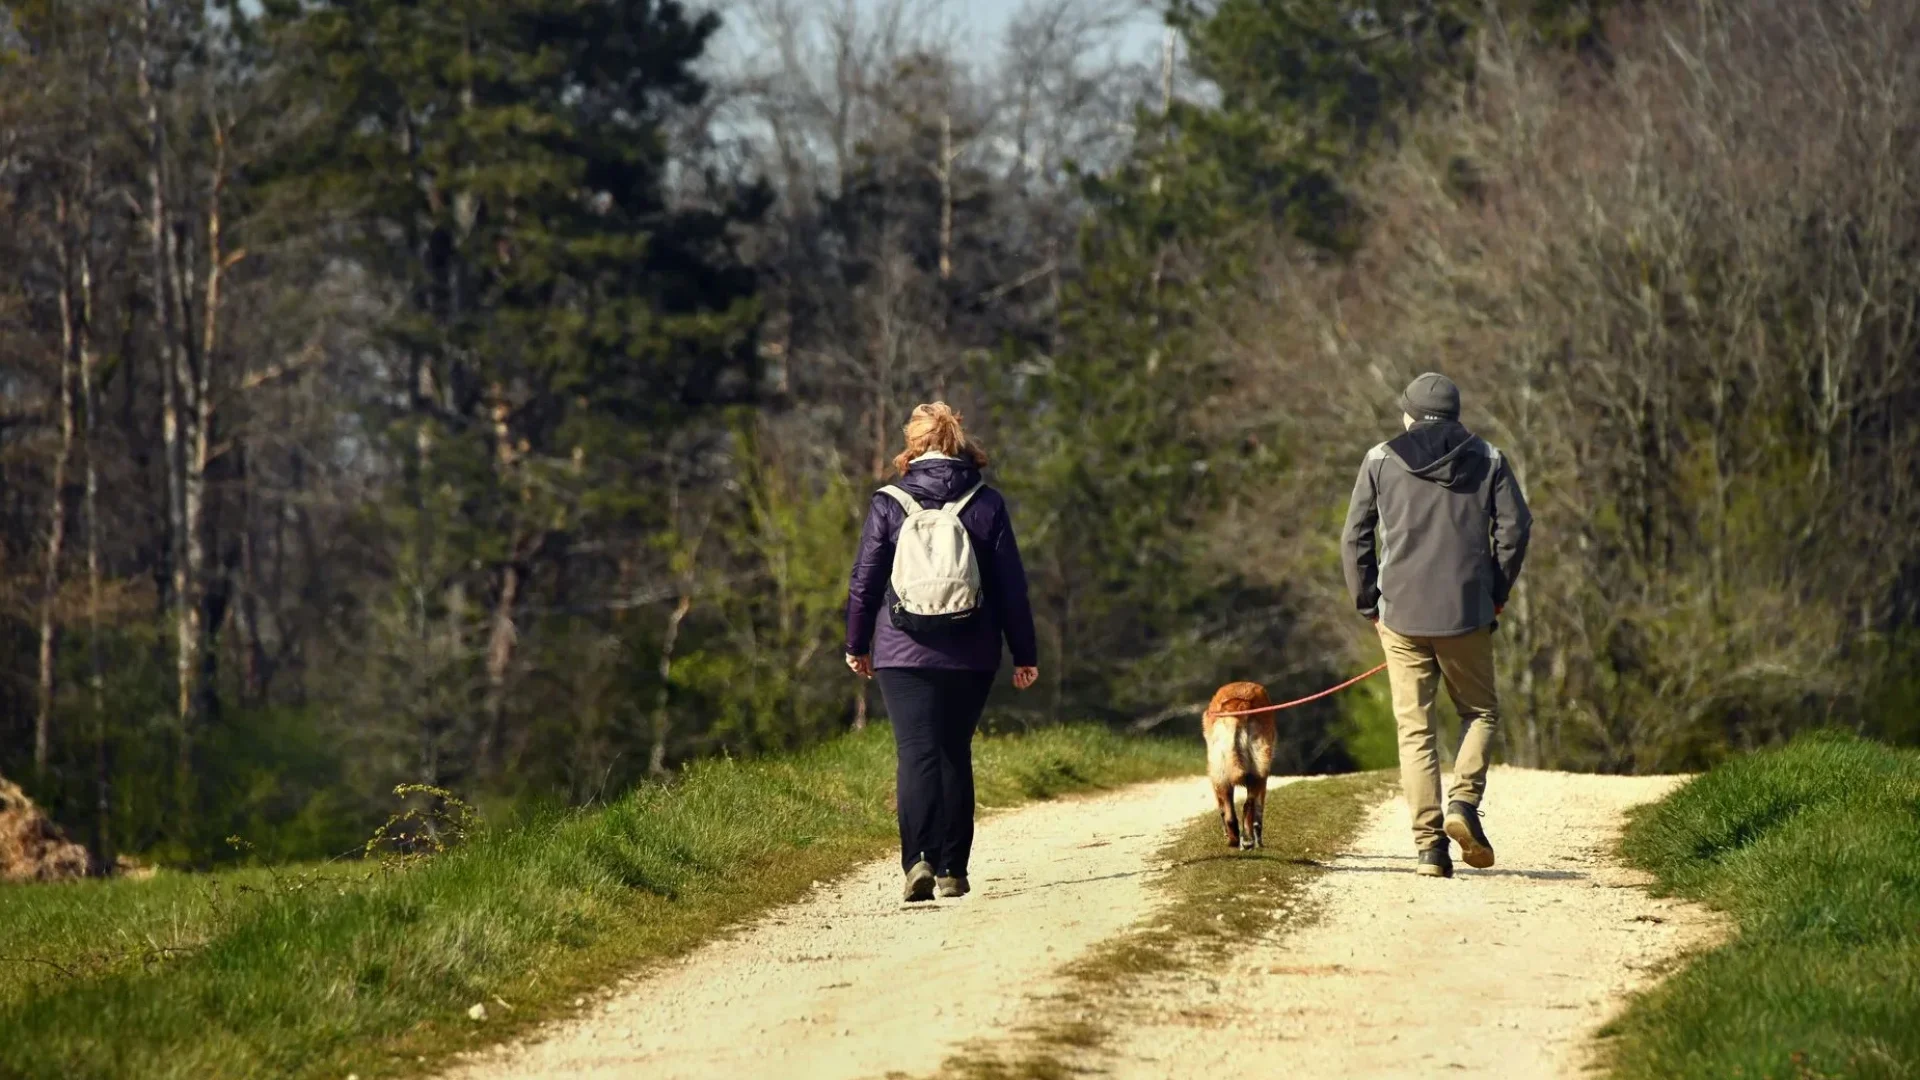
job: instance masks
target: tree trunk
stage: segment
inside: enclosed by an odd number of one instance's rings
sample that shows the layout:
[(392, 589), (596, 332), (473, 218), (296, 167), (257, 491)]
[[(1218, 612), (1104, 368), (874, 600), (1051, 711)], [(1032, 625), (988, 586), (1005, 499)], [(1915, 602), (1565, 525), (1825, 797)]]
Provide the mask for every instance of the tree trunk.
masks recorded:
[[(410, 612), (415, 663), (424, 669), (432, 655), (432, 623), (428, 600), (433, 548), (436, 542), (433, 516), (427, 511), (428, 474), (434, 448), (431, 411), (437, 389), (427, 359), (415, 352), (410, 359), (409, 389), (412, 399), (415, 427), (406, 477), (407, 497), (413, 513), (415, 534), (412, 554)], [(439, 704), (432, 695), (420, 695), (419, 732), (421, 743), (420, 771), (424, 783), (439, 785)]]
[(681, 626), (691, 609), (692, 601), (691, 589), (683, 590), (667, 621), (659, 658), (660, 685), (652, 718), (652, 743), (649, 759), (649, 772), (657, 776), (666, 775), (666, 758), (671, 720), (671, 680), (673, 656)]
[(235, 612), (236, 628), (240, 635), (241, 663), (241, 691), (244, 701), (250, 706), (258, 706), (266, 700), (271, 664), (262, 641), (259, 596), (259, 564), (254, 525), (258, 515), (257, 494), (254, 489), (252, 463), (246, 443), (237, 441), (234, 450), (238, 463), (242, 526), (240, 532), (240, 575)]
[(487, 687), (485, 705), (485, 728), (481, 734), (477, 763), (483, 774), (492, 775), (497, 769), (504, 739), (504, 703), (507, 680), (517, 640), (514, 612), (525, 572), (518, 562), (509, 562), (503, 567), (500, 591), (493, 611), (486, 660)]
[[(226, 132), (216, 116), (212, 129), (214, 160), (206, 213), (206, 276), (202, 292), (199, 348), (181, 351), (188, 363), (182, 371), (182, 385), (191, 388), (192, 424), (184, 482), (184, 520), (191, 655), (195, 664), (190, 685), (182, 690), (192, 696), (189, 708), (195, 721), (203, 721), (213, 713), (218, 657), (213, 641), (226, 607), (225, 590), (208, 590), (207, 486), (213, 418), (212, 376), (218, 344), (219, 317), (224, 271), (233, 263), (224, 246), (222, 205), (225, 183)], [(182, 292), (182, 325), (191, 325), (191, 310)], [(177, 271), (184, 282), (192, 280), (190, 266)]]
[(163, 440), (168, 501), (168, 554), (176, 652), (176, 761), (175, 792), (178, 810), (184, 820), (190, 803), (193, 676), (197, 668), (192, 627), (194, 617), (186, 551), (188, 529), (185, 491), (186, 453), (179, 373), (183, 364), (170, 237), (165, 169), (165, 132), (152, 76), (154, 0), (142, 0), (139, 19), (139, 54), (136, 87), (147, 130), (148, 236), (153, 277), (152, 299), (159, 323), (157, 341), (161, 372)]
[(101, 577), (98, 538), (97, 416), (90, 331), (92, 315), (91, 261), (87, 227), (83, 226), (79, 260), (79, 377), (85, 439), (84, 504), (87, 592), (89, 686), (93, 716), (93, 773), (95, 801), (92, 840), (95, 865), (108, 874), (116, 864), (112, 834), (112, 784), (108, 718), (104, 690), (104, 671), (100, 641)]
[[(527, 570), (521, 559), (526, 551), (538, 552), (539, 543), (511, 534), (508, 560), (500, 569), (500, 589), (491, 616), (485, 667), (487, 685), (483, 710), (483, 725), (476, 750), (476, 765), (482, 775), (493, 775), (504, 738), (504, 716), (506, 685), (517, 639), (514, 612)], [(497, 482), (503, 490), (519, 479), (523, 497), (531, 497), (518, 470), (520, 452), (513, 439), (512, 410), (504, 387), (496, 383), (489, 390), (487, 407), (494, 438), (494, 468)]]
[(1547, 768), (1540, 724), (1539, 695), (1534, 668), (1535, 648), (1529, 596), (1527, 590), (1520, 590), (1511, 600), (1513, 631), (1521, 664), (1519, 673), (1520, 697), (1524, 711), (1525, 741), (1520, 753), (1521, 764), (1531, 768)]
[(953, 200), (952, 168), (955, 158), (952, 146), (952, 129), (950, 113), (943, 111), (941, 121), (941, 157), (938, 175), (941, 191), (941, 214), (939, 248), (939, 278), (943, 281), (951, 280), (952, 274), (953, 214), (954, 205)]
[(1164, 32), (1162, 50), (1160, 115), (1165, 116), (1170, 112), (1175, 66), (1175, 58), (1179, 32), (1169, 26)]
[(889, 472), (887, 425), (887, 393), (882, 384), (883, 380), (875, 380), (872, 408), (872, 445), (871, 474), (874, 482), (881, 483), (887, 479)]
[(80, 344), (70, 252), (69, 206), (64, 194), (57, 199), (57, 218), (61, 276), (58, 298), (61, 325), (60, 392), (59, 420), (60, 444), (54, 465), (47, 548), (45, 555), (39, 634), (38, 696), (34, 730), (33, 758), (36, 775), (44, 774), (49, 764), (53, 708), (56, 689), (56, 666), (58, 633), (57, 608), (60, 580), (59, 570), (65, 546), (67, 527), (67, 477), (75, 442), (75, 405), (74, 382)]
[(1065, 707), (1069, 674), (1070, 625), (1072, 617), (1072, 584), (1063, 579), (1057, 599), (1054, 633), (1054, 641), (1057, 673), (1052, 682), (1051, 722), (1061, 723)]

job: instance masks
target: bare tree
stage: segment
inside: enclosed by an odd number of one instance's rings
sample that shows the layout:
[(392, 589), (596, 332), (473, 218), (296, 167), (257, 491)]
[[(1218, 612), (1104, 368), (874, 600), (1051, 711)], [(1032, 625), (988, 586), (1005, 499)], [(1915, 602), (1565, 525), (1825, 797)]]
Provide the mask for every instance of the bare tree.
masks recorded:
[(55, 232), (48, 245), (59, 253), (58, 297), (60, 333), (58, 424), (61, 438), (53, 467), (43, 579), (39, 640), (38, 706), (35, 719), (33, 752), (36, 772), (44, 772), (48, 766), (55, 690), (55, 656), (58, 628), (56, 612), (60, 597), (60, 570), (67, 535), (68, 472), (75, 449), (75, 384), (80, 352), (86, 348), (74, 294), (75, 283), (71, 263), (72, 233), (71, 206), (67, 192), (56, 195)]
[[(1913, 152), (1916, 20), (1913, 13), (1774, 3), (1646, 16), (1625, 26), (1619, 69), (1599, 78), (1569, 59), (1489, 38), (1470, 97), (1435, 115), (1372, 175), (1374, 234), (1351, 266), (1325, 267), (1276, 241), (1264, 277), (1217, 329), (1222, 343), (1297, 402), (1288, 425), (1316, 449), (1283, 484), (1282, 505), (1345, 489), (1358, 451), (1390, 430), (1391, 396), (1412, 373), (1439, 366), (1469, 387), (1469, 420), (1509, 451), (1537, 505), (1536, 551), (1502, 633), (1507, 674), (1524, 702), (1506, 736), (1520, 761), (1646, 770), (1684, 762), (1723, 731), (1763, 740), (1803, 715), (1838, 708), (1870, 678), (1848, 667), (1896, 618), (1916, 556), (1915, 433), (1893, 417), (1920, 389), (1913, 372), (1920, 284), (1909, 255), (1920, 247)], [(1325, 550), (1301, 533), (1303, 577)], [(1330, 611), (1346, 606), (1331, 584), (1321, 594)]]

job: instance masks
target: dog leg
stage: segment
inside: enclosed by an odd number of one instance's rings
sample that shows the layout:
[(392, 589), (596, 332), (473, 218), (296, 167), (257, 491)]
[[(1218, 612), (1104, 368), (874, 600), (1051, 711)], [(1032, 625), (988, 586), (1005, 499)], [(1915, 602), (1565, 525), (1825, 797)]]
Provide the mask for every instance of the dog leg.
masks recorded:
[(1250, 777), (1244, 781), (1246, 789), (1246, 796), (1241, 806), (1240, 819), (1240, 849), (1249, 851), (1257, 847), (1259, 843), (1256, 811), (1257, 799), (1254, 780)]
[(1248, 794), (1246, 814), (1248, 820), (1247, 830), (1251, 835), (1253, 848), (1264, 848), (1263, 836), (1264, 810), (1266, 799), (1266, 779), (1261, 777), (1250, 777), (1248, 781)]
[(1234, 788), (1232, 783), (1214, 779), (1213, 788), (1226, 836), (1227, 845), (1231, 848), (1240, 846), (1241, 842), (1234, 800)]

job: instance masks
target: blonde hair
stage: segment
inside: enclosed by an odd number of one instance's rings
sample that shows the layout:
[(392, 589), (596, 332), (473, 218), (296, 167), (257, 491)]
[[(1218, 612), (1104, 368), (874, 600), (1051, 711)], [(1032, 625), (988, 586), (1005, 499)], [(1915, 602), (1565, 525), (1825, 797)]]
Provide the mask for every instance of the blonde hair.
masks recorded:
[(942, 401), (918, 405), (904, 428), (905, 449), (892, 460), (895, 470), (904, 476), (912, 460), (930, 452), (970, 461), (977, 467), (984, 468), (988, 463), (988, 455), (967, 440), (962, 425), (962, 416)]

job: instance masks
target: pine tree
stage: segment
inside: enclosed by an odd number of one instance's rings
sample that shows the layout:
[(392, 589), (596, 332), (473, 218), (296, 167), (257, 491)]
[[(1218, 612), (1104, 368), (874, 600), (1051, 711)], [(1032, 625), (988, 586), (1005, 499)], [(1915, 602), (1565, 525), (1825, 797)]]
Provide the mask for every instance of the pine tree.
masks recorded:
[[(1469, 33), (1501, 10), (1453, 0), (1225, 0), (1207, 4), (1178, 0), (1168, 13), (1211, 100), (1168, 99), (1136, 113), (1138, 136), (1126, 161), (1083, 185), (1092, 213), (1081, 240), (1081, 271), (1064, 298), (1057, 347), (998, 388), (1003, 428), (1015, 439), (1029, 479), (1015, 489), (1038, 514), (1031, 528), (1039, 610), (1057, 655), (1079, 663), (1053, 680), (1058, 711), (1129, 710), (1166, 700), (1168, 671), (1266, 667), (1284, 637), (1285, 615), (1272, 616), (1273, 631), (1240, 635), (1194, 630), (1199, 625), (1245, 626), (1251, 610), (1283, 611), (1285, 600), (1221, 572), (1202, 545), (1208, 520), (1226, 514), (1240, 491), (1259, 488), (1258, 471), (1283, 468), (1287, 402), (1255, 408), (1234, 400), (1233, 368), (1212, 353), (1207, 326), (1276, 239), (1322, 258), (1352, 250), (1364, 226), (1351, 186), (1371, 153), (1393, 138), (1407, 115), (1470, 78)], [(1517, 23), (1578, 48), (1591, 45), (1592, 4), (1576, 0), (1539, 0), (1515, 17)], [(1209, 663), (1180, 663), (1194, 649), (1216, 650)]]
[(383, 511), (411, 535), (396, 612), (417, 662), (411, 674), (440, 684), (420, 705), (421, 759), (431, 779), (470, 759), (484, 773), (501, 762), (521, 611), (536, 575), (569, 559), (570, 538), (605, 520), (645, 528), (654, 508), (644, 485), (667, 432), (706, 411), (748, 398), (754, 390), (755, 277), (733, 254), (733, 226), (756, 215), (763, 201), (753, 189), (696, 207), (672, 199), (671, 121), (706, 93), (692, 66), (719, 24), (712, 14), (693, 17), (669, 0), (474, 0), (424, 6), (395, 0), (337, 0), (273, 8), (293, 63), (284, 86), (290, 114), (305, 124), (299, 155), (281, 163), (281, 182), (318, 231), (340, 218), (344, 252), (391, 305), (380, 353), (392, 387), (385, 429), (406, 469), (403, 499)]

